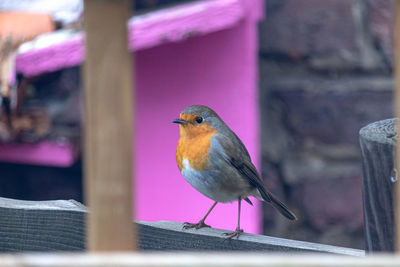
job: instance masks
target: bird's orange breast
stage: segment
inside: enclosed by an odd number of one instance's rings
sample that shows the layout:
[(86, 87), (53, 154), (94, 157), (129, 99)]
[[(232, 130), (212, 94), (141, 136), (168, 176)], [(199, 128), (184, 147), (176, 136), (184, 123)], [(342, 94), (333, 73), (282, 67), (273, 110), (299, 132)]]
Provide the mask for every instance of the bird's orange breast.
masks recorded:
[(218, 132), (210, 126), (205, 124), (201, 126), (194, 126), (186, 125), (180, 127), (180, 138), (178, 142), (176, 154), (176, 159), (179, 168), (181, 172), (183, 168), (183, 160), (186, 159), (188, 160), (190, 167), (196, 170), (205, 170), (209, 163), (209, 152), (211, 145), (211, 137)]

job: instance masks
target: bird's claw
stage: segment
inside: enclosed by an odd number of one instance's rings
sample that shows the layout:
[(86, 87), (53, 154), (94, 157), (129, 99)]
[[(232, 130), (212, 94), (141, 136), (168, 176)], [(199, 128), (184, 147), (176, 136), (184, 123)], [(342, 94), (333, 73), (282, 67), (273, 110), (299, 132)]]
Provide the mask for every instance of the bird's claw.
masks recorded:
[(231, 239), (235, 237), (238, 239), (241, 233), (243, 233), (243, 229), (237, 229), (233, 232), (224, 233), (222, 234), (226, 236), (226, 239)]
[(197, 229), (204, 228), (204, 227), (211, 228), (211, 226), (204, 223), (204, 221), (201, 221), (197, 223), (193, 223), (185, 222), (183, 226), (184, 229), (188, 229), (193, 228)]

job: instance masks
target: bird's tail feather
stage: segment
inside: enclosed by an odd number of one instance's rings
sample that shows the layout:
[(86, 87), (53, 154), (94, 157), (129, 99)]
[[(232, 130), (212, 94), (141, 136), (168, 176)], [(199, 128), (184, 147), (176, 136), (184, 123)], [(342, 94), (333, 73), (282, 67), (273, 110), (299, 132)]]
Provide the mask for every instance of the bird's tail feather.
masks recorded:
[(297, 220), (297, 218), (294, 213), (293, 213), (289, 210), (287, 206), (277, 199), (276, 195), (275, 197), (271, 192), (264, 192), (260, 191), (262, 197), (266, 202), (270, 202), (274, 208), (275, 208), (284, 216), (290, 220)]
[(293, 213), (289, 210), (287, 206), (280, 201), (271, 193), (269, 193), (270, 199), (271, 199), (271, 203), (282, 215), (291, 220), (297, 220), (297, 218), (294, 213)]

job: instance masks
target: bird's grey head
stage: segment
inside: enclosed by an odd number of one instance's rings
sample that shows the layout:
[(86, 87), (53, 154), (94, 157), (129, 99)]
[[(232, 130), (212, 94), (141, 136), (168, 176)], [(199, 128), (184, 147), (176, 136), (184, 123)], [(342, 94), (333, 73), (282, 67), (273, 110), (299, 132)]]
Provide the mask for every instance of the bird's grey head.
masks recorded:
[(217, 113), (210, 108), (206, 106), (202, 105), (193, 105), (184, 109), (180, 114), (180, 118), (173, 121), (174, 123), (178, 123), (182, 125), (187, 124), (207, 124), (218, 130), (220, 130), (225, 127), (225, 124), (217, 114)]

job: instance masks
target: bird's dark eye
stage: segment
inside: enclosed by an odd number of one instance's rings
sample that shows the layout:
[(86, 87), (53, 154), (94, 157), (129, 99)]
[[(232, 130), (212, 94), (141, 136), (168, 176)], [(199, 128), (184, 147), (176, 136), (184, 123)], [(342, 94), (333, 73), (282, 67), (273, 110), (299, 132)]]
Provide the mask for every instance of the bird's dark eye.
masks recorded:
[(203, 122), (203, 118), (201, 117), (196, 117), (196, 119), (195, 119), (198, 124), (199, 122), (199, 124)]

